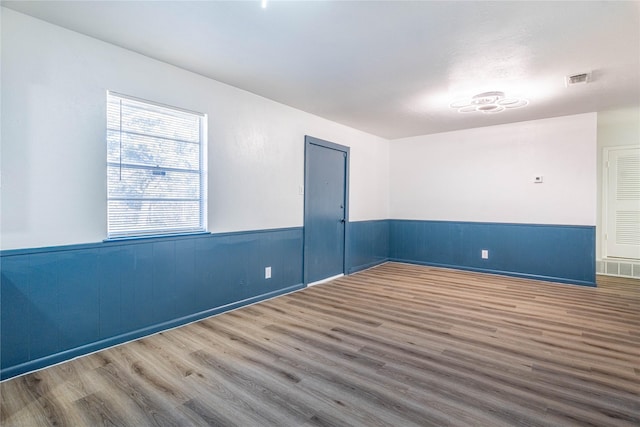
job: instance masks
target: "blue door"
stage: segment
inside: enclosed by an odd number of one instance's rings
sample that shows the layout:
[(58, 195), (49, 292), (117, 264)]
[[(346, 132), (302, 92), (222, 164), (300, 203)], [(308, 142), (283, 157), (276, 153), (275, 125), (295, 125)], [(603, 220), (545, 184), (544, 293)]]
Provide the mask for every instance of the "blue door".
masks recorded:
[(345, 265), (345, 236), (348, 213), (347, 205), (348, 161), (349, 148), (339, 145), (307, 136), (305, 140), (305, 194), (304, 217), (304, 279), (306, 284), (344, 273)]

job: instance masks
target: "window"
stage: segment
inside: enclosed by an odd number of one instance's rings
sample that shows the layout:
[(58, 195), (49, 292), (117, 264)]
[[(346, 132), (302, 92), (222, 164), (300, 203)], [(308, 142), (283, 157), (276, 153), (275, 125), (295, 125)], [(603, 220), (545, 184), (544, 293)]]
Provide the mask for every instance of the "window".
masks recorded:
[(205, 119), (205, 115), (152, 103), (114, 93), (107, 92), (107, 156), (108, 238), (115, 238), (201, 232), (206, 230), (205, 169)]

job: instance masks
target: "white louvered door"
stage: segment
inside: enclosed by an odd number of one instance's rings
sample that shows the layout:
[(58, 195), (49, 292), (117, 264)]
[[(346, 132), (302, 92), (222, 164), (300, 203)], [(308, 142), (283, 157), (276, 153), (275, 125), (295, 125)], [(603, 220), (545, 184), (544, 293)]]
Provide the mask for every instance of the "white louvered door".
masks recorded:
[(640, 148), (623, 148), (621, 149), (609, 149), (605, 154), (605, 213), (604, 223), (605, 231), (605, 257), (640, 259)]

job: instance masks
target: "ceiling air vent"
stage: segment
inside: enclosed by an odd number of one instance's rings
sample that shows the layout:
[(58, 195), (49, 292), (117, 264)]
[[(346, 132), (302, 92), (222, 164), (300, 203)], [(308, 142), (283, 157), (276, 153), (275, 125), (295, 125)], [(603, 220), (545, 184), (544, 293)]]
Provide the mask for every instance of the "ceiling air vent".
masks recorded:
[(567, 87), (574, 85), (587, 83), (590, 79), (590, 73), (578, 73), (580, 74), (575, 74), (566, 76), (565, 79), (565, 83)]

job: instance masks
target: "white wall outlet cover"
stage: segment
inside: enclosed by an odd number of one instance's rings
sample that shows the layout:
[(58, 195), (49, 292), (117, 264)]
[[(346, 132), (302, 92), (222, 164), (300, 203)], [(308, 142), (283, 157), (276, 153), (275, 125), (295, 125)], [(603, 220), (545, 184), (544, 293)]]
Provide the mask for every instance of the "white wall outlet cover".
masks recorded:
[(271, 267), (269, 266), (270, 267), (265, 267), (265, 279), (270, 279), (271, 277)]
[(488, 259), (489, 255), (488, 250), (482, 250), (481, 253), (481, 258), (484, 259)]
[(535, 176), (534, 179), (534, 183), (543, 183), (543, 176), (539, 175), (540, 176)]

